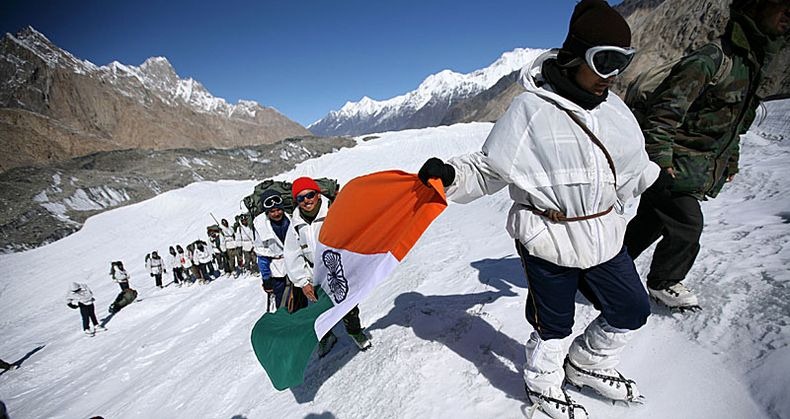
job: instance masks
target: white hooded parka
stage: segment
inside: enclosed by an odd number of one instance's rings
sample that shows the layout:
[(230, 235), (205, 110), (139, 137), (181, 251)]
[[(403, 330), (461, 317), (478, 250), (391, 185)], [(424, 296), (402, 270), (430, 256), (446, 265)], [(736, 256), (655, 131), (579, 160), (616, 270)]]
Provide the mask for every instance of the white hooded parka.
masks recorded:
[[(587, 110), (554, 92), (548, 83), (544, 83), (540, 71), (544, 60), (556, 57), (556, 49), (540, 56), (531, 64), (522, 69), (521, 81), (527, 92), (515, 98), (507, 111), (493, 127), (480, 152), (454, 158), (449, 161), (456, 171), (455, 181), (446, 190), (448, 198), (456, 202), (465, 203), (508, 186), (510, 197), (514, 202), (509, 212), (506, 227), (511, 236), (521, 242), (530, 254), (560, 266), (586, 268), (598, 265), (612, 258), (621, 250), (627, 222), (622, 210), (626, 201), (639, 195), (658, 178), (659, 169), (647, 156), (640, 127), (625, 103), (613, 93), (609, 93), (606, 100), (592, 110)], [(602, 212), (613, 206), (614, 210), (603, 216), (581, 221), (555, 222), (535, 213), (530, 209), (562, 211), (567, 217), (578, 217)], [(617, 184), (603, 152), (563, 109), (570, 110), (598, 137), (611, 155), (617, 174)]]

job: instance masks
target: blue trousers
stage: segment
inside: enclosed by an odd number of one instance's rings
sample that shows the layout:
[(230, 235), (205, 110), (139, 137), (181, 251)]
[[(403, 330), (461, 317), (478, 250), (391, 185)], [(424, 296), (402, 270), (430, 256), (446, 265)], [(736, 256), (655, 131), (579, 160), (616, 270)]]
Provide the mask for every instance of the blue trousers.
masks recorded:
[(517, 239), (516, 246), (526, 273), (529, 287), (526, 308), (526, 318), (543, 340), (560, 339), (570, 335), (574, 321), (576, 292), (581, 292), (602, 315), (611, 326), (622, 329), (636, 330), (645, 324), (650, 312), (648, 296), (632, 261), (624, 246), (618, 254), (608, 261), (587, 269), (563, 267), (531, 255)]

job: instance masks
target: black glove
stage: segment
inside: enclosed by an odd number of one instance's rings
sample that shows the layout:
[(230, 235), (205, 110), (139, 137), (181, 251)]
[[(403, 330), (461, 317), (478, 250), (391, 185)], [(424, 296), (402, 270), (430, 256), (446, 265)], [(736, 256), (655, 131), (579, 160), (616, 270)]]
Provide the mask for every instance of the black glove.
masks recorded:
[(273, 288), (274, 281), (270, 278), (265, 278), (267, 279), (263, 279), (262, 284), (264, 291), (268, 293), (272, 293), (274, 291)]
[(72, 303), (68, 303), (67, 306), (70, 308), (75, 309), (79, 308), (77, 307), (79, 306)]
[(447, 187), (452, 184), (455, 179), (455, 170), (453, 166), (445, 163), (440, 159), (435, 157), (432, 157), (423, 164), (418, 173), (418, 177), (423, 184), (428, 185), (428, 180), (431, 178), (437, 178), (441, 179), (443, 186)]
[(662, 167), (657, 178), (651, 187), (658, 191), (671, 190), (674, 183), (674, 178), (668, 173), (667, 169), (663, 168)]

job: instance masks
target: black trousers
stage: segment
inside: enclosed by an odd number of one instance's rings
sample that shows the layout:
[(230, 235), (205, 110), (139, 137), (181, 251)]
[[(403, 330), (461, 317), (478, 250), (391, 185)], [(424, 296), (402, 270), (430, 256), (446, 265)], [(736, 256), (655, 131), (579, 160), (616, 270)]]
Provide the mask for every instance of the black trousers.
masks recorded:
[(651, 187), (643, 194), (635, 217), (628, 225), (624, 241), (630, 256), (635, 259), (656, 240), (661, 239), (656, 246), (647, 280), (648, 287), (655, 289), (662, 289), (675, 283), (683, 281), (693, 265), (700, 250), (699, 242), (704, 224), (703, 216), (698, 200), (691, 195), (673, 193), (668, 190)]
[(650, 313), (649, 300), (632, 260), (624, 248), (613, 258), (598, 265), (585, 269), (559, 266), (543, 259), (530, 255), (520, 242), (516, 239), (516, 246), (526, 273), (529, 288), (525, 312), (527, 320), (543, 340), (560, 339), (570, 335), (574, 321), (576, 292), (581, 292), (602, 315), (611, 326), (622, 329), (635, 330), (644, 325)]
[(90, 304), (86, 305), (79, 303), (79, 307), (82, 320), (83, 330), (89, 330), (90, 326), (89, 320), (92, 321), (93, 325), (99, 325), (96, 317), (94, 308), (94, 304)]
[(162, 275), (161, 273), (159, 274), (153, 274), (153, 275), (155, 279), (155, 283), (157, 287), (162, 288)]

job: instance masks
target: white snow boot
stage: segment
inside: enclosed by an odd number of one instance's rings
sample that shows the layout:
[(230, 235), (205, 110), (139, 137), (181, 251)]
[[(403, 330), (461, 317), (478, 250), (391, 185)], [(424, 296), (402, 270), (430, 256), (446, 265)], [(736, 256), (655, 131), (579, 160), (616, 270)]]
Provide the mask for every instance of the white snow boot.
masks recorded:
[(527, 394), (533, 406), (533, 409), (537, 408), (553, 419), (587, 419), (588, 415), (586, 410), (582, 405), (575, 402), (562, 387), (552, 387), (546, 390), (542, 394), (533, 391), (526, 387)]
[(95, 332), (91, 329), (85, 329), (84, 331), (85, 335), (89, 337), (93, 337), (95, 334)]
[(579, 388), (586, 386), (594, 390), (603, 396), (612, 400), (618, 401), (642, 403), (644, 398), (638, 390), (634, 381), (626, 378), (615, 368), (619, 361), (620, 353), (634, 333), (630, 330), (614, 328), (608, 324), (604, 318), (600, 316), (587, 327), (583, 334), (574, 339), (564, 364), (564, 369), (567, 382)]
[(101, 325), (96, 325), (95, 327), (95, 331), (100, 332), (107, 331), (107, 328)]
[(663, 289), (657, 290), (648, 287), (649, 295), (656, 301), (674, 310), (676, 309), (682, 312), (687, 310), (692, 311), (697, 311), (701, 309), (696, 295), (689, 289), (679, 282)]
[(562, 364), (565, 353), (560, 339), (542, 340), (536, 332), (532, 332), (525, 346), (527, 360), (524, 369), (525, 388), (529, 399), (533, 404), (533, 408), (538, 408), (554, 419), (587, 419), (587, 413), (583, 406), (573, 401), (563, 388), (564, 376)]

